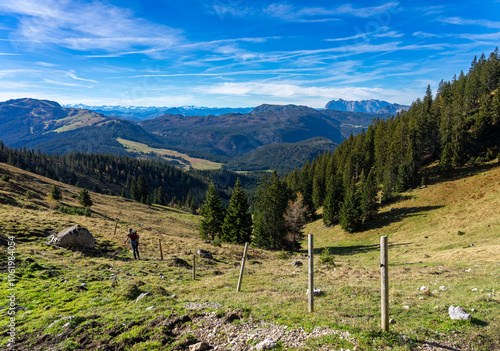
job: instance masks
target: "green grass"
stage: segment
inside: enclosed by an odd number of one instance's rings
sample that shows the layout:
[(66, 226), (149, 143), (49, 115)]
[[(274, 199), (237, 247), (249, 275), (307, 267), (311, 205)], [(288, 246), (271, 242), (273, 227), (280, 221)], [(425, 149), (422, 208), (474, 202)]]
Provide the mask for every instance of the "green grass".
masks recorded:
[[(95, 194), (92, 218), (53, 212), (37, 198), (19, 200), (29, 190), (36, 194), (47, 193), (53, 183), (40, 184), (40, 179), (10, 167), (11, 181), (0, 185), (0, 193), (15, 199), (15, 204), (0, 204), (2, 234), (16, 236), (17, 303), (22, 307), (15, 317), (20, 336), (35, 341), (46, 333), (59, 349), (73, 350), (85, 337), (96, 345), (100, 343), (127, 350), (170, 350), (186, 341), (164, 333), (153, 321), (203, 313), (223, 314), (228, 310), (243, 309), (243, 319), (233, 323), (245, 324), (252, 320), (261, 320), (291, 328), (303, 328), (309, 332), (320, 326), (350, 333), (352, 339), (341, 338), (338, 334), (309, 339), (304, 347), (310, 349), (329, 348), (414, 350), (422, 346), (477, 350), (499, 350), (500, 267), (497, 254), (500, 241), (498, 206), (500, 194), (490, 183), (498, 184), (500, 176), (499, 168), (472, 177), (447, 181), (414, 191), (406, 198), (382, 209), (377, 224), (355, 235), (345, 233), (337, 226), (327, 228), (319, 221), (307, 225), (306, 233), (313, 233), (315, 241), (315, 286), (324, 291), (324, 295), (315, 299), (315, 313), (308, 313), (306, 245), (291, 257), (250, 247), (241, 293), (235, 293), (243, 247), (225, 244), (217, 247), (202, 243), (197, 237), (198, 218), (166, 207), (150, 207), (118, 198)], [(102, 252), (93, 253), (56, 249), (44, 244), (47, 235), (77, 223), (89, 228)], [(379, 247), (380, 235), (389, 234), (389, 281), (390, 317), (396, 321), (385, 334), (380, 329), (380, 286)], [(191, 263), (192, 257), (182, 252), (198, 248), (214, 252), (215, 261), (198, 259), (196, 277), (193, 282), (191, 270), (167, 265), (174, 256)], [(123, 244), (124, 233), (129, 226), (140, 230), (142, 261), (133, 261), (129, 246)], [(473, 315), (472, 321), (450, 321), (447, 310), (451, 304), (461, 306)], [(391, 208), (416, 208), (415, 212), (399, 217), (391, 216)], [(185, 322), (182, 326), (193, 335), (203, 330), (200, 323)], [(489, 189), (482, 198), (471, 199), (478, 188)], [(162, 239), (165, 261), (159, 261), (158, 239)], [(212, 304), (198, 310), (189, 310), (188, 304)], [(135, 299), (142, 291), (154, 294), (135, 303)], [(0, 294), (7, 295), (6, 280), (0, 280)], [(5, 330), (9, 320), (0, 317), (0, 328)], [(305, 266), (295, 267), (289, 263), (301, 259)], [(320, 263), (332, 257), (336, 266)], [(116, 217), (120, 219), (117, 235), (114, 231)], [(81, 279), (88, 285), (86, 290), (79, 289)], [(0, 348), (7, 346), (7, 338), (0, 339)], [(456, 201), (459, 196), (469, 198), (468, 203)], [(76, 200), (69, 198), (67, 206), (76, 206)], [(116, 287), (110, 287), (115, 274), (118, 278)], [(6, 250), (2, 248), (0, 259), (6, 260)], [(469, 219), (462, 217), (467, 211), (472, 215)], [(78, 192), (69, 186), (65, 192)], [(416, 290), (422, 286), (429, 287), (426, 291)], [(458, 229), (467, 234), (457, 236)], [(60, 320), (65, 317), (75, 317), (70, 320)]]

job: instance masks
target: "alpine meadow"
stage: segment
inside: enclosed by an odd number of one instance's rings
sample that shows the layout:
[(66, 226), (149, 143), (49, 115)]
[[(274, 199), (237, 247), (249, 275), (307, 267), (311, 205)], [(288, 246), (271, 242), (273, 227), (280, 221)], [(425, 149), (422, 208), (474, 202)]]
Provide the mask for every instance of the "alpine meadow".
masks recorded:
[(8, 351), (232, 351), (291, 350), (354, 351), (383, 350), (406, 351), (500, 351), (500, 20), (500, 2), (366, 1), (337, 2), (316, 0), (256, 1), (234, 0), (134, 1), (128, 0), (0, 0), (0, 349)]

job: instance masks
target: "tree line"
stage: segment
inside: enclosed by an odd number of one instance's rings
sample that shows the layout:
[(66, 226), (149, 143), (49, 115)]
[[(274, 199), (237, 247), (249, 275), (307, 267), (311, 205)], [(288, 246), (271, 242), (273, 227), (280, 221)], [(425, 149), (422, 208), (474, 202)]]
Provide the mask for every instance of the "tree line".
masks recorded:
[(92, 191), (114, 195), (118, 195), (149, 204), (154, 203), (162, 205), (173, 204), (180, 204), (189, 208), (198, 208), (206, 187), (206, 181), (203, 177), (187, 173), (180, 169), (160, 161), (143, 160), (127, 156), (122, 156), (107, 154), (72, 152), (64, 155), (54, 154), (47, 154), (32, 149), (7, 147), (4, 143), (0, 141), (0, 161), (8, 164), (64, 183), (81, 187)]

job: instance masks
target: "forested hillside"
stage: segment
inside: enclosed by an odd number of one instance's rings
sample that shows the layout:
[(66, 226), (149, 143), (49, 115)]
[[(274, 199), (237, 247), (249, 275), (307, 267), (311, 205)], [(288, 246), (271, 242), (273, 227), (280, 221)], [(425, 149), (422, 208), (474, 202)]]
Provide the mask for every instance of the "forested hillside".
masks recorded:
[(500, 136), (500, 59), (497, 49), (487, 57), (474, 58), (468, 73), (462, 72), (450, 81), (441, 81), (434, 98), (429, 86), (424, 97), (415, 101), (409, 110), (386, 120), (378, 119), (359, 135), (352, 135), (333, 152), (324, 153), (311, 163), (307, 162), (300, 170), (290, 173), (287, 178), (288, 185), (295, 191), (303, 194), (305, 204), (314, 210), (323, 205), (323, 223), (330, 225), (340, 221), (343, 228), (349, 231), (356, 231), (362, 223), (370, 220), (377, 208), (376, 202), (378, 190), (382, 190), (382, 201), (388, 201), (397, 193), (425, 183), (421, 168), (437, 161), (441, 175), (446, 176), (452, 168), (499, 158)]

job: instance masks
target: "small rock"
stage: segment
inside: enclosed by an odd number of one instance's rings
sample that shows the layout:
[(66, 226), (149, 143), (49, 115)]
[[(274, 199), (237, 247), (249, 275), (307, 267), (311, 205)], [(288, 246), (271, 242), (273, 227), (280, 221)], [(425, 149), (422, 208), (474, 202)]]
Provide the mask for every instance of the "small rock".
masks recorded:
[(210, 251), (202, 249), (198, 249), (196, 252), (197, 255), (202, 258), (212, 259), (213, 257), (212, 253)]
[[(325, 293), (321, 290), (315, 287), (313, 289), (313, 295), (316, 296), (320, 296), (324, 294)], [(309, 289), (307, 289), (306, 294), (307, 295), (309, 295)]]
[(291, 265), (298, 267), (304, 266), (303, 265), (303, 263), (302, 262), (297, 260), (297, 261), (292, 262)]
[(478, 288), (472, 288), (472, 292), (477, 292), (478, 290)]
[(211, 346), (205, 342), (200, 342), (189, 346), (189, 351), (203, 351), (211, 349)]
[(475, 245), (472, 243), (468, 246), (471, 247)]
[(470, 268), (464, 271), (468, 272), (471, 272), (473, 270)]
[(145, 309), (146, 311), (151, 310), (155, 307), (153, 306), (149, 306), (151, 307), (148, 307)]
[(426, 298), (422, 296), (418, 298), (420, 299), (418, 300), (424, 300)]
[(396, 324), (396, 323), (395, 319), (391, 318), (389, 321), (390, 324)]
[(448, 290), (447, 289), (445, 286), (441, 286), (440, 285), (439, 290), (444, 292)]
[(474, 307), (473, 309), (472, 307), (471, 312), (477, 312), (477, 311)]
[(449, 315), (451, 319), (456, 320), (469, 320), (471, 319), (471, 315), (467, 313), (466, 312), (462, 307), (456, 306), (451, 305), (448, 310)]
[(410, 306), (406, 305), (402, 306), (403, 309), (410, 309)]
[(153, 294), (149, 292), (144, 292), (146, 293), (142, 293), (136, 298), (135, 303), (136, 303), (142, 299), (147, 296), (151, 296)]
[(278, 345), (274, 340), (267, 338), (269, 339), (266, 339), (255, 346), (255, 350), (259, 350), (257, 351), (263, 350), (267, 350), (272, 349), (277, 347)]
[(429, 289), (425, 286), (422, 286), (418, 289), (421, 291), (425, 291)]

